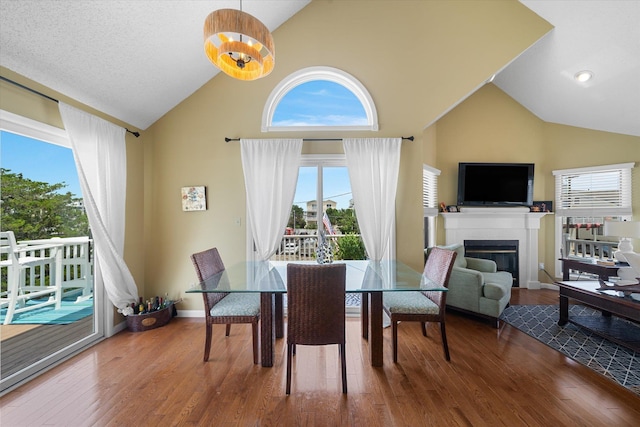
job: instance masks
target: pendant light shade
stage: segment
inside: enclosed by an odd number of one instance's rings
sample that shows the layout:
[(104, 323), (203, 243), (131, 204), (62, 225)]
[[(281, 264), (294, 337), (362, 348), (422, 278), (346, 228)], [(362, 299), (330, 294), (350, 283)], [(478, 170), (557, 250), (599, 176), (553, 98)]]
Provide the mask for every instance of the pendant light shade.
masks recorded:
[(205, 53), (211, 62), (227, 75), (240, 80), (254, 80), (266, 76), (273, 70), (275, 63), (275, 49), (272, 36), (267, 27), (260, 21), (254, 17), (242, 11), (233, 9), (220, 9), (209, 14), (204, 23), (204, 45)]

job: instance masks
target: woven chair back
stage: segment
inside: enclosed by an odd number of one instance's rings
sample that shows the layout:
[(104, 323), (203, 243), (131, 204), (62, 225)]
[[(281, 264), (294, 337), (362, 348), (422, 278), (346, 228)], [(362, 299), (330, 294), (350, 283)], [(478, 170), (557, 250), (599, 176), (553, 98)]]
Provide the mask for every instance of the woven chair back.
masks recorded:
[[(428, 279), (434, 284), (441, 287), (447, 287), (455, 259), (458, 254), (454, 251), (438, 248), (433, 248), (430, 252), (426, 262), (423, 274)], [(442, 307), (443, 307), (446, 302), (446, 292), (437, 292), (423, 292), (423, 294)]]
[[(191, 255), (191, 259), (193, 264), (199, 281), (201, 282), (212, 277), (213, 276), (222, 272), (225, 268), (217, 248), (212, 248), (207, 250)], [(205, 315), (209, 317), (211, 309), (214, 305), (229, 293), (202, 293), (205, 306)]]
[(340, 344), (345, 343), (345, 294), (346, 264), (307, 265), (287, 264), (287, 344), (315, 345)]

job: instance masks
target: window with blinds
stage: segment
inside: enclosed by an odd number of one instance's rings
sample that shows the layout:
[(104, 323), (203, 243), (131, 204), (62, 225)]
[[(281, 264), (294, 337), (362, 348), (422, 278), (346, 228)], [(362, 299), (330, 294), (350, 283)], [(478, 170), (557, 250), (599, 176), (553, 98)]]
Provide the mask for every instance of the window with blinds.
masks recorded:
[(556, 190), (555, 199), (557, 216), (591, 216), (614, 215), (632, 215), (632, 199), (631, 194), (632, 170), (634, 163), (575, 169), (554, 171)]
[(438, 215), (438, 202), (437, 181), (440, 174), (440, 170), (431, 167), (427, 165), (423, 165), (423, 183), (422, 187), (423, 191), (423, 199), (424, 217), (434, 217)]

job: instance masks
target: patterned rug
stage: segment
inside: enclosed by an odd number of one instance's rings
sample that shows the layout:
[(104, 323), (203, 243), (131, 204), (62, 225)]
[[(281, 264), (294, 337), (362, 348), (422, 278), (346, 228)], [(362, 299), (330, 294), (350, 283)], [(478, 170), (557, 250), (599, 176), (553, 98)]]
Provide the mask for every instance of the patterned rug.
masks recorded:
[[(507, 307), (501, 316), (502, 320), (556, 350), (627, 388), (640, 396), (640, 354), (616, 344), (571, 323), (561, 327), (557, 325), (558, 317), (558, 305), (516, 305)], [(601, 316), (600, 312), (584, 306), (576, 305), (569, 305), (569, 316)], [(640, 334), (640, 325), (620, 319), (616, 319), (627, 324), (624, 328), (637, 328)]]

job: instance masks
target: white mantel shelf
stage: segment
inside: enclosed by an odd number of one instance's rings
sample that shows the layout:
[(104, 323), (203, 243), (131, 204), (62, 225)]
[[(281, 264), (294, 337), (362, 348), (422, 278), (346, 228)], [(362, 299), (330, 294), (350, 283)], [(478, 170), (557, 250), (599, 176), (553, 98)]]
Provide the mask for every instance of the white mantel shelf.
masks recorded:
[(447, 245), (458, 243), (462, 244), (466, 240), (518, 240), (519, 264), (519, 282), (521, 288), (540, 289), (540, 283), (538, 279), (538, 234), (540, 227), (540, 219), (549, 213), (539, 212), (529, 212), (527, 208), (463, 208), (462, 212), (450, 213), (441, 213), (444, 219)]

